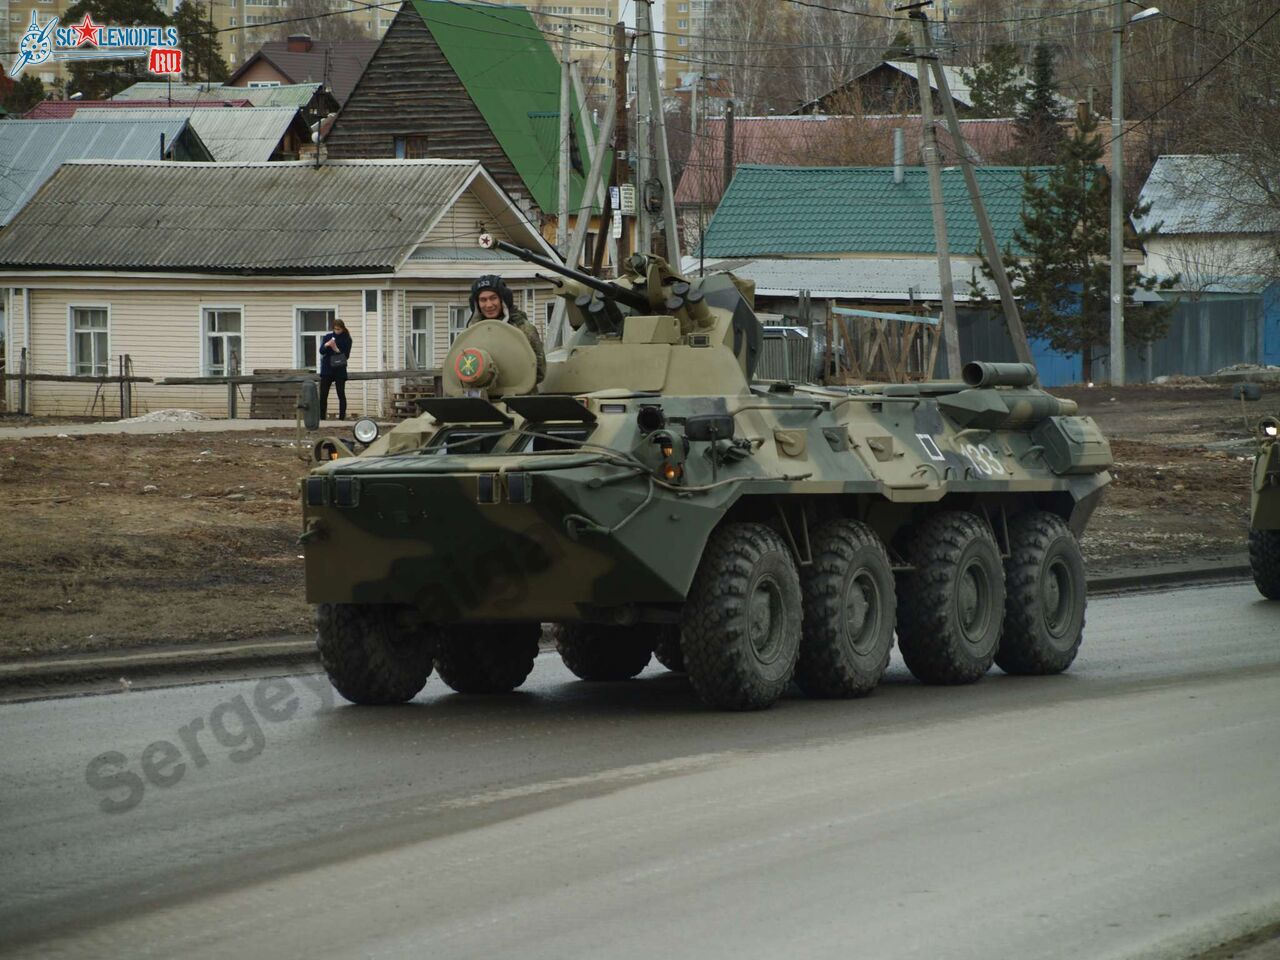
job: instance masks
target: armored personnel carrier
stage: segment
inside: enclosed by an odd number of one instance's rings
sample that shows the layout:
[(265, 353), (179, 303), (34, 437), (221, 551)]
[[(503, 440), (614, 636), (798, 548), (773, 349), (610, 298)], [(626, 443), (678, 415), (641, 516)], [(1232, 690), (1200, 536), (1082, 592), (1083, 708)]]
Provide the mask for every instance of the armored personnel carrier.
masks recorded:
[(1255, 583), (1260, 593), (1270, 600), (1280, 600), (1280, 417), (1269, 416), (1261, 419), (1258, 425), (1259, 446), (1252, 475), (1249, 544), (1250, 563)]
[(1037, 389), (1030, 365), (970, 363), (961, 381), (837, 388), (753, 379), (761, 338), (751, 286), (723, 273), (687, 279), (658, 257), (636, 255), (619, 282), (601, 281), (502, 242), (495, 245), (558, 273), (573, 333), (564, 348), (548, 356), (545, 379), (535, 391), (535, 357), (525, 336), (499, 320), (479, 322), (458, 336), (445, 362), (444, 396), (423, 400), (421, 414), (379, 437), (371, 420), (357, 424), (357, 442), (321, 440), (317, 464), (303, 483), (306, 592), (315, 607), (320, 655), (335, 688), (351, 702), (370, 704), (406, 701), (420, 691), (433, 669), (454, 690), (473, 694), (510, 691), (532, 671), (543, 623), (551, 623), (562, 660), (577, 677), (601, 681), (631, 679), (655, 657), (670, 669), (684, 671), (698, 697), (718, 709), (756, 709), (770, 706), (793, 681), (810, 697), (857, 697), (872, 691), (886, 668), (895, 636), (910, 671), (927, 683), (959, 684), (977, 681), (995, 663), (1009, 673), (1042, 674), (1064, 671), (1078, 653), (1085, 620), (1086, 582), (1077, 540), (1109, 481), (1110, 445), (1074, 404)]

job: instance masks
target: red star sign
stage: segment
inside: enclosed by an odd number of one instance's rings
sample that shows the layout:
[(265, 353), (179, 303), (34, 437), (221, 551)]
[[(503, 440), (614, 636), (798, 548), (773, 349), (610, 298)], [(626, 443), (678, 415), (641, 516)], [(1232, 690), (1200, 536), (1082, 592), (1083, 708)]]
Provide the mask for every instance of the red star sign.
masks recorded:
[(86, 43), (98, 45), (98, 34), (101, 28), (100, 26), (93, 23), (90, 14), (86, 13), (84, 20), (73, 28), (77, 34), (76, 47)]

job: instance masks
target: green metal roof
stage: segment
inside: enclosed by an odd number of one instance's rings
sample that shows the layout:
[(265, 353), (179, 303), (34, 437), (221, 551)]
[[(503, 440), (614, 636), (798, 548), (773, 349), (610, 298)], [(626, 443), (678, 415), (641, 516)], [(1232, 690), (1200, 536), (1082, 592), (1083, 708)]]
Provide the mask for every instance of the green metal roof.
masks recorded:
[[(416, 8), (536, 202), (546, 214), (558, 210), (560, 64), (526, 8), (457, 3), (452, 0), (412, 0)], [(582, 119), (575, 103), (573, 107), (574, 141), (583, 172), (571, 171), (570, 211), (578, 209), (590, 161), (583, 134)]]
[[(893, 167), (811, 167), (744, 165), (738, 168), (707, 229), (704, 252), (707, 257), (867, 253), (932, 254), (935, 248), (927, 170), (922, 167), (905, 167), (903, 183), (895, 183)], [(1002, 249), (1011, 243), (1014, 229), (1020, 225), (1024, 167), (979, 166), (974, 170), (997, 239)], [(979, 249), (980, 236), (960, 168), (947, 168), (941, 173), (949, 243), (953, 255), (967, 255)], [(1031, 167), (1036, 176), (1048, 176), (1048, 167)]]

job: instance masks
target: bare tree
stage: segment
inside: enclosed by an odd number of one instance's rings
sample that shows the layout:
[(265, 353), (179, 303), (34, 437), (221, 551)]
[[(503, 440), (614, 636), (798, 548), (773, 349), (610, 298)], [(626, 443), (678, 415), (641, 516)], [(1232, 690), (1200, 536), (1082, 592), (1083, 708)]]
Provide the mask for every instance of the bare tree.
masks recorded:
[(362, 11), (365, 7), (340, 0), (287, 0), (282, 17), (290, 21), (277, 26), (275, 39), (283, 40), (291, 35), (306, 33), (313, 39), (334, 41), (368, 39), (370, 35), (364, 23), (352, 14)]

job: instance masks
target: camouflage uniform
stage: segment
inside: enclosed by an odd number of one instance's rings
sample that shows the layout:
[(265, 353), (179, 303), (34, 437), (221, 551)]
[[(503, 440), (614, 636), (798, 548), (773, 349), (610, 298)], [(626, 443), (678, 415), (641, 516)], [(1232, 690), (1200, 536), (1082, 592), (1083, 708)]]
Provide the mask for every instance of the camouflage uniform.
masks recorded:
[(512, 292), (501, 277), (495, 274), (486, 274), (477, 278), (472, 285), (469, 301), (472, 313), (468, 323), (468, 327), (484, 319), (478, 309), (478, 297), (481, 292), (487, 290), (497, 294), (504, 305), (504, 314), (501, 318), (524, 333), (535, 353), (537, 364), (536, 383), (541, 383), (544, 378), (546, 365), (544, 348), (540, 334), (524, 312), (514, 307), (514, 298)]

